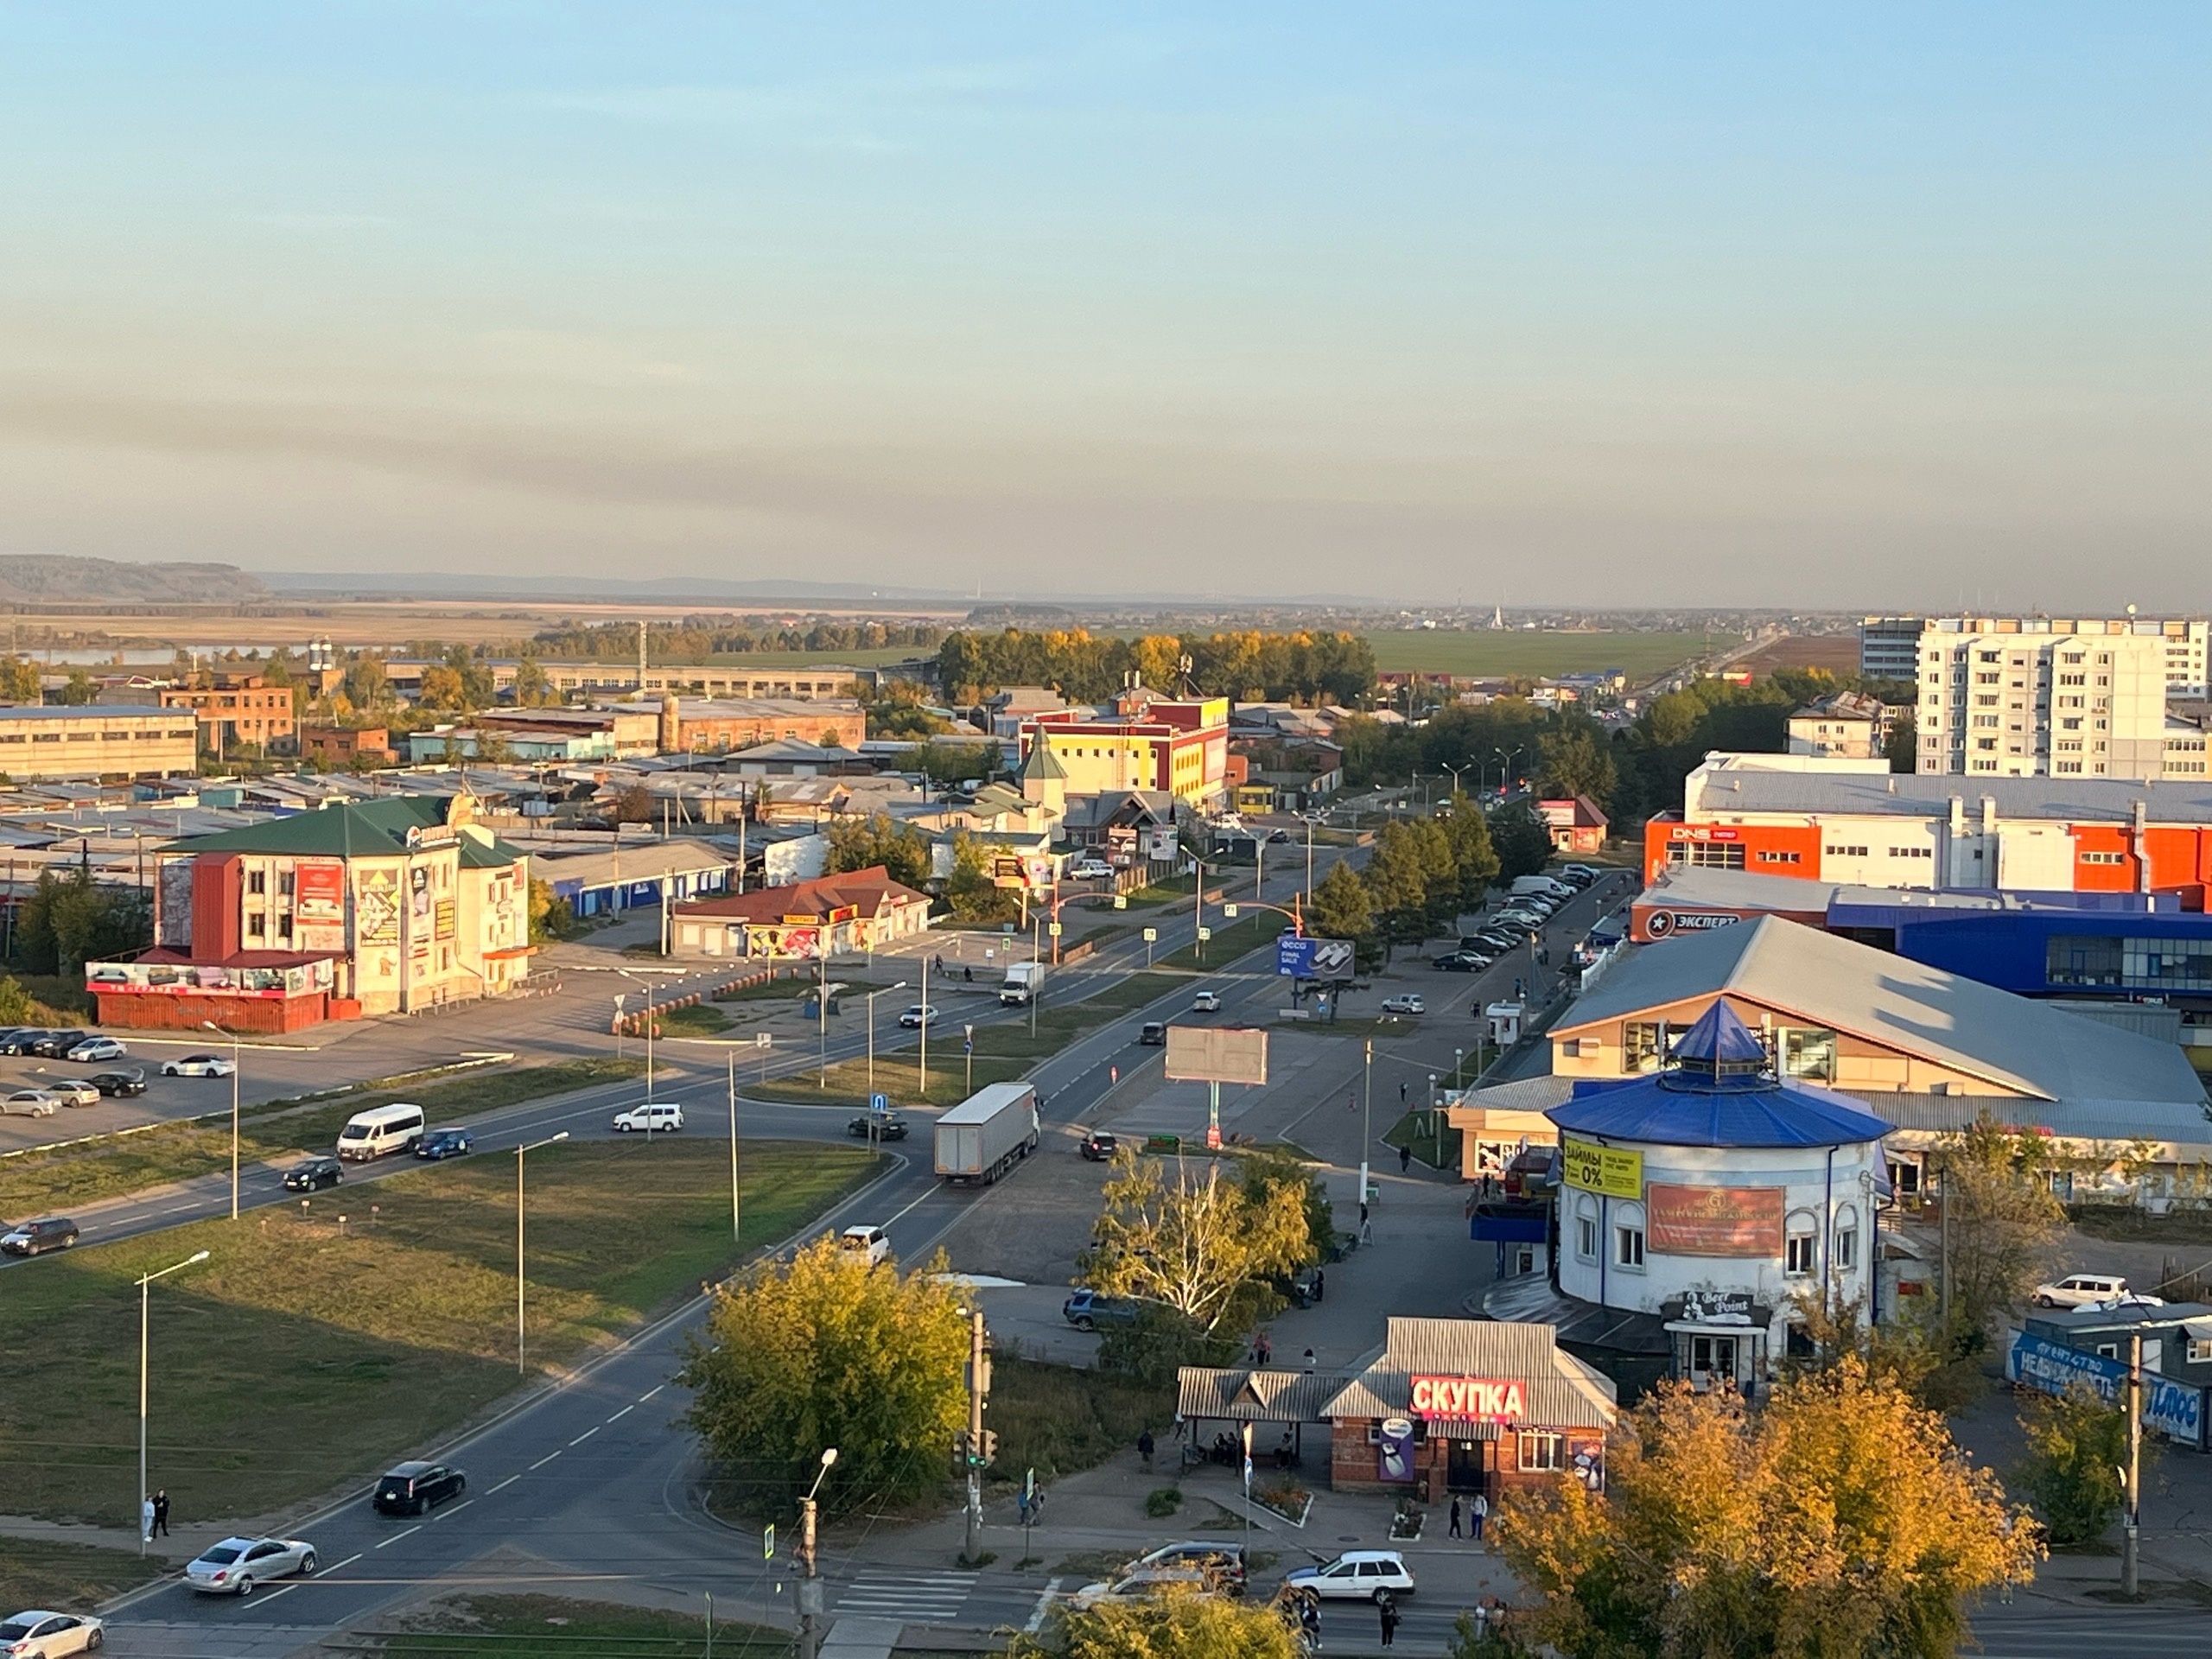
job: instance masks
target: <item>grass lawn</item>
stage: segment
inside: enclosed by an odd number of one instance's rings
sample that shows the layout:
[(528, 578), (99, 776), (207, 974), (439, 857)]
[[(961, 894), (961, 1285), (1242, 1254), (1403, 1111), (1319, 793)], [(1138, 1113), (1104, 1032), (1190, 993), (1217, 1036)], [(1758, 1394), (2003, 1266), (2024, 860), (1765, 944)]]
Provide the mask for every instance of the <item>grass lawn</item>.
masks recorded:
[(1155, 1456), (1155, 1467), (1168, 1470), (1177, 1452), (1173, 1439), (1175, 1403), (1171, 1388), (1144, 1385), (1123, 1375), (1001, 1357), (993, 1362), (989, 1421), (1000, 1441), (993, 1477), (1019, 1483), (1026, 1470), (1033, 1466), (1043, 1481), (1094, 1466), (1117, 1453), (1134, 1449), (1139, 1434), (1148, 1426), (1163, 1450)]
[[(1394, 630), (1367, 634), (1379, 671), (1445, 673), (1465, 677), (1544, 677), (1618, 667), (1635, 680), (1644, 679), (1707, 652), (1709, 637), (1701, 632), (1643, 632)], [(1739, 643), (1739, 635), (1712, 635), (1713, 645)]]
[(708, 1002), (668, 1010), (658, 1017), (662, 1034), (712, 1036), (728, 1029), (731, 1022), (728, 1017)]
[[(365, 1109), (399, 1101), (421, 1103), (434, 1123), (644, 1073), (643, 1059), (594, 1058), (502, 1071), (487, 1070), (423, 1085), (349, 1092), (305, 1108), (278, 1102), (243, 1109), (239, 1154), (245, 1163), (332, 1149), (346, 1118)], [(179, 1122), (48, 1153), (33, 1153), (0, 1160), (0, 1216), (16, 1217), (42, 1214), (228, 1169), (231, 1157), (231, 1128), (226, 1120)]]
[[(1158, 975), (1135, 972), (1084, 1001), (1052, 1006), (1050, 978), (1045, 1000), (1036, 1011), (1036, 1033), (1033, 1038), (1028, 1020), (976, 1027), (971, 1088), (1026, 1077), (1036, 1061), (1058, 1053), (1087, 1033), (1131, 1008), (1141, 1007), (1173, 990), (1175, 982)], [(960, 1023), (947, 1018), (931, 1027), (926, 1090), (919, 1071), (919, 1045), (909, 1042), (896, 1049), (885, 1047), (881, 1031), (874, 1065), (874, 1087), (898, 1105), (956, 1105), (971, 1092)], [(753, 1098), (806, 1103), (830, 1101), (865, 1104), (868, 1095), (868, 1069), (865, 1058), (831, 1064), (824, 1089), (819, 1069), (747, 1087), (747, 1093)]]
[(1382, 1137), (1392, 1147), (1410, 1148), (1415, 1160), (1437, 1169), (1455, 1171), (1459, 1167), (1461, 1132), (1446, 1125), (1441, 1109), (1434, 1116), (1421, 1110), (1408, 1111)]
[(1287, 918), (1271, 909), (1255, 910), (1241, 906), (1238, 918), (1224, 925), (1217, 919), (1209, 924), (1213, 936), (1204, 945), (1204, 961), (1198, 959), (1196, 944), (1178, 950), (1161, 960), (1158, 965), (1166, 969), (1201, 972), (1224, 968), (1239, 957), (1274, 939), (1288, 925)]
[[(340, 1188), (305, 1205), (192, 1224), (147, 1237), (79, 1249), (10, 1274), (0, 1302), (0, 1353), (38, 1355), (38, 1371), (58, 1385), (0, 1394), (0, 1491), (14, 1513), (123, 1525), (130, 1511), (136, 1452), (138, 1298), (134, 1278), (208, 1249), (213, 1258), (156, 1286), (152, 1299), (152, 1471), (185, 1519), (254, 1516), (372, 1474), (395, 1457), (473, 1417), (515, 1389), (513, 1160), (489, 1154), (422, 1167), (355, 1194)], [(711, 1136), (575, 1141), (532, 1152), (529, 1166), (530, 1360), (538, 1369), (560, 1366), (632, 1331), (732, 1264), (727, 1142)], [(765, 1141), (746, 1148), (742, 1198), (748, 1248), (785, 1236), (861, 1180), (875, 1166), (864, 1151)]]
[(166, 1565), (158, 1559), (142, 1559), (135, 1552), (72, 1543), (10, 1538), (0, 1548), (0, 1615), (30, 1607), (87, 1612), (115, 1595), (160, 1575)]
[[(684, 1613), (541, 1595), (472, 1595), (442, 1599), (407, 1617), (404, 1630), (373, 1632), (387, 1655), (450, 1656), (463, 1659), (576, 1659), (579, 1655), (608, 1659), (692, 1659), (707, 1651), (708, 1625), (702, 1618)], [(718, 1620), (713, 1627), (713, 1652), (736, 1659), (765, 1659), (792, 1651), (792, 1637), (783, 1631)]]

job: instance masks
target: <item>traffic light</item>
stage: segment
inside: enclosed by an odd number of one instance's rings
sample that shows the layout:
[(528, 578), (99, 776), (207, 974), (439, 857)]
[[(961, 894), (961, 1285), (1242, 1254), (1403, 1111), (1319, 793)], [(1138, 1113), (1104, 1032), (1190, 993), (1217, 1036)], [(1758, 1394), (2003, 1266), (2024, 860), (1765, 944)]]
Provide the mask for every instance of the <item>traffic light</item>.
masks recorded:
[(979, 1454), (976, 1459), (978, 1465), (987, 1467), (995, 1461), (997, 1438), (995, 1432), (985, 1429), (980, 1435)]
[(969, 1450), (969, 1437), (964, 1430), (955, 1434), (951, 1452), (951, 1467), (955, 1477), (966, 1475), (970, 1466)]

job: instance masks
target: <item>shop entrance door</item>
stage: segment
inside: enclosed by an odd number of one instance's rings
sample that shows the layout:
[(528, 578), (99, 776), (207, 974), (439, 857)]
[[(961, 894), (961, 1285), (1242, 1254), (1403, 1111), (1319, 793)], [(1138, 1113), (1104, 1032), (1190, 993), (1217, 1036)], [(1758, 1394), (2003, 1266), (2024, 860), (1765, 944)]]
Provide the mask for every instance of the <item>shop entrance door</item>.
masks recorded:
[(1453, 1440), (1448, 1446), (1446, 1491), (1456, 1493), (1469, 1493), (1487, 1490), (1491, 1450), (1498, 1442)]
[(1690, 1339), (1690, 1381), (1701, 1390), (1723, 1382), (1734, 1382), (1738, 1378), (1738, 1338), (1732, 1336), (1693, 1335)]

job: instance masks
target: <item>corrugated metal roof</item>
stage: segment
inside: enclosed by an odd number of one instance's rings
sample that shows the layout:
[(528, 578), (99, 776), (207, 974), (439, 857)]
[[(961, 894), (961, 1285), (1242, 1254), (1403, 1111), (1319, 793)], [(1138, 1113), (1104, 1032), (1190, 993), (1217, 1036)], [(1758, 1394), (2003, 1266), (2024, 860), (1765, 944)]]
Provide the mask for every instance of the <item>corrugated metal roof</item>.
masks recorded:
[(1410, 1404), (1412, 1376), (1478, 1376), (1525, 1381), (1529, 1423), (1559, 1427), (1610, 1425), (1617, 1414), (1617, 1396), (1612, 1381), (1557, 1347), (1553, 1325), (1484, 1320), (1392, 1317), (1382, 1357), (1323, 1406), (1323, 1414), (1331, 1417), (1376, 1417), (1403, 1414)]
[(1743, 925), (1630, 949), (1592, 993), (1570, 1007), (1552, 1029), (1555, 1038), (1665, 1005), (1728, 993), (1803, 1022), (1849, 1033), (2022, 1094), (2053, 1102), (2105, 1098), (2201, 1107), (2204, 1087), (2179, 1049), (2051, 1008), (2043, 1004), (1822, 931), (1769, 916)]
[(1808, 813), (1924, 817), (1948, 813), (1950, 800), (1961, 799), (1969, 822), (1978, 828), (1980, 800), (1990, 798), (2001, 818), (2083, 822), (2132, 822), (2137, 801), (2144, 802), (2149, 821), (2160, 823), (2212, 823), (2212, 784), (2198, 781), (2135, 781), (1773, 770), (1721, 766), (1695, 772), (1698, 816), (1700, 821), (1738, 814)]
[(1184, 1418), (1303, 1424), (1326, 1421), (1322, 1407), (1353, 1379), (1345, 1373), (1186, 1367), (1179, 1371), (1178, 1414)]

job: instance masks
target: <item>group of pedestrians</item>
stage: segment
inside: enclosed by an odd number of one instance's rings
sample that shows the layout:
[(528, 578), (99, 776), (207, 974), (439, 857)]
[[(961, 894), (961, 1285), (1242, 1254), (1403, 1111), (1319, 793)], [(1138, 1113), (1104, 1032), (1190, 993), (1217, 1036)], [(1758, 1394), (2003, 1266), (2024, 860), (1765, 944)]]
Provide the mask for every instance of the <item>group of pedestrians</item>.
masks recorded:
[(142, 1541), (149, 1542), (157, 1535), (169, 1535), (169, 1523), (170, 1499), (165, 1489), (159, 1489), (155, 1493), (142, 1499), (141, 1520), (142, 1525)]
[[(1486, 1495), (1478, 1491), (1465, 1504), (1464, 1513), (1466, 1529), (1464, 1535), (1471, 1541), (1479, 1544), (1483, 1543), (1485, 1522), (1490, 1511)], [(1463, 1507), (1461, 1499), (1456, 1494), (1450, 1503), (1448, 1535), (1452, 1540), (1463, 1537)]]

